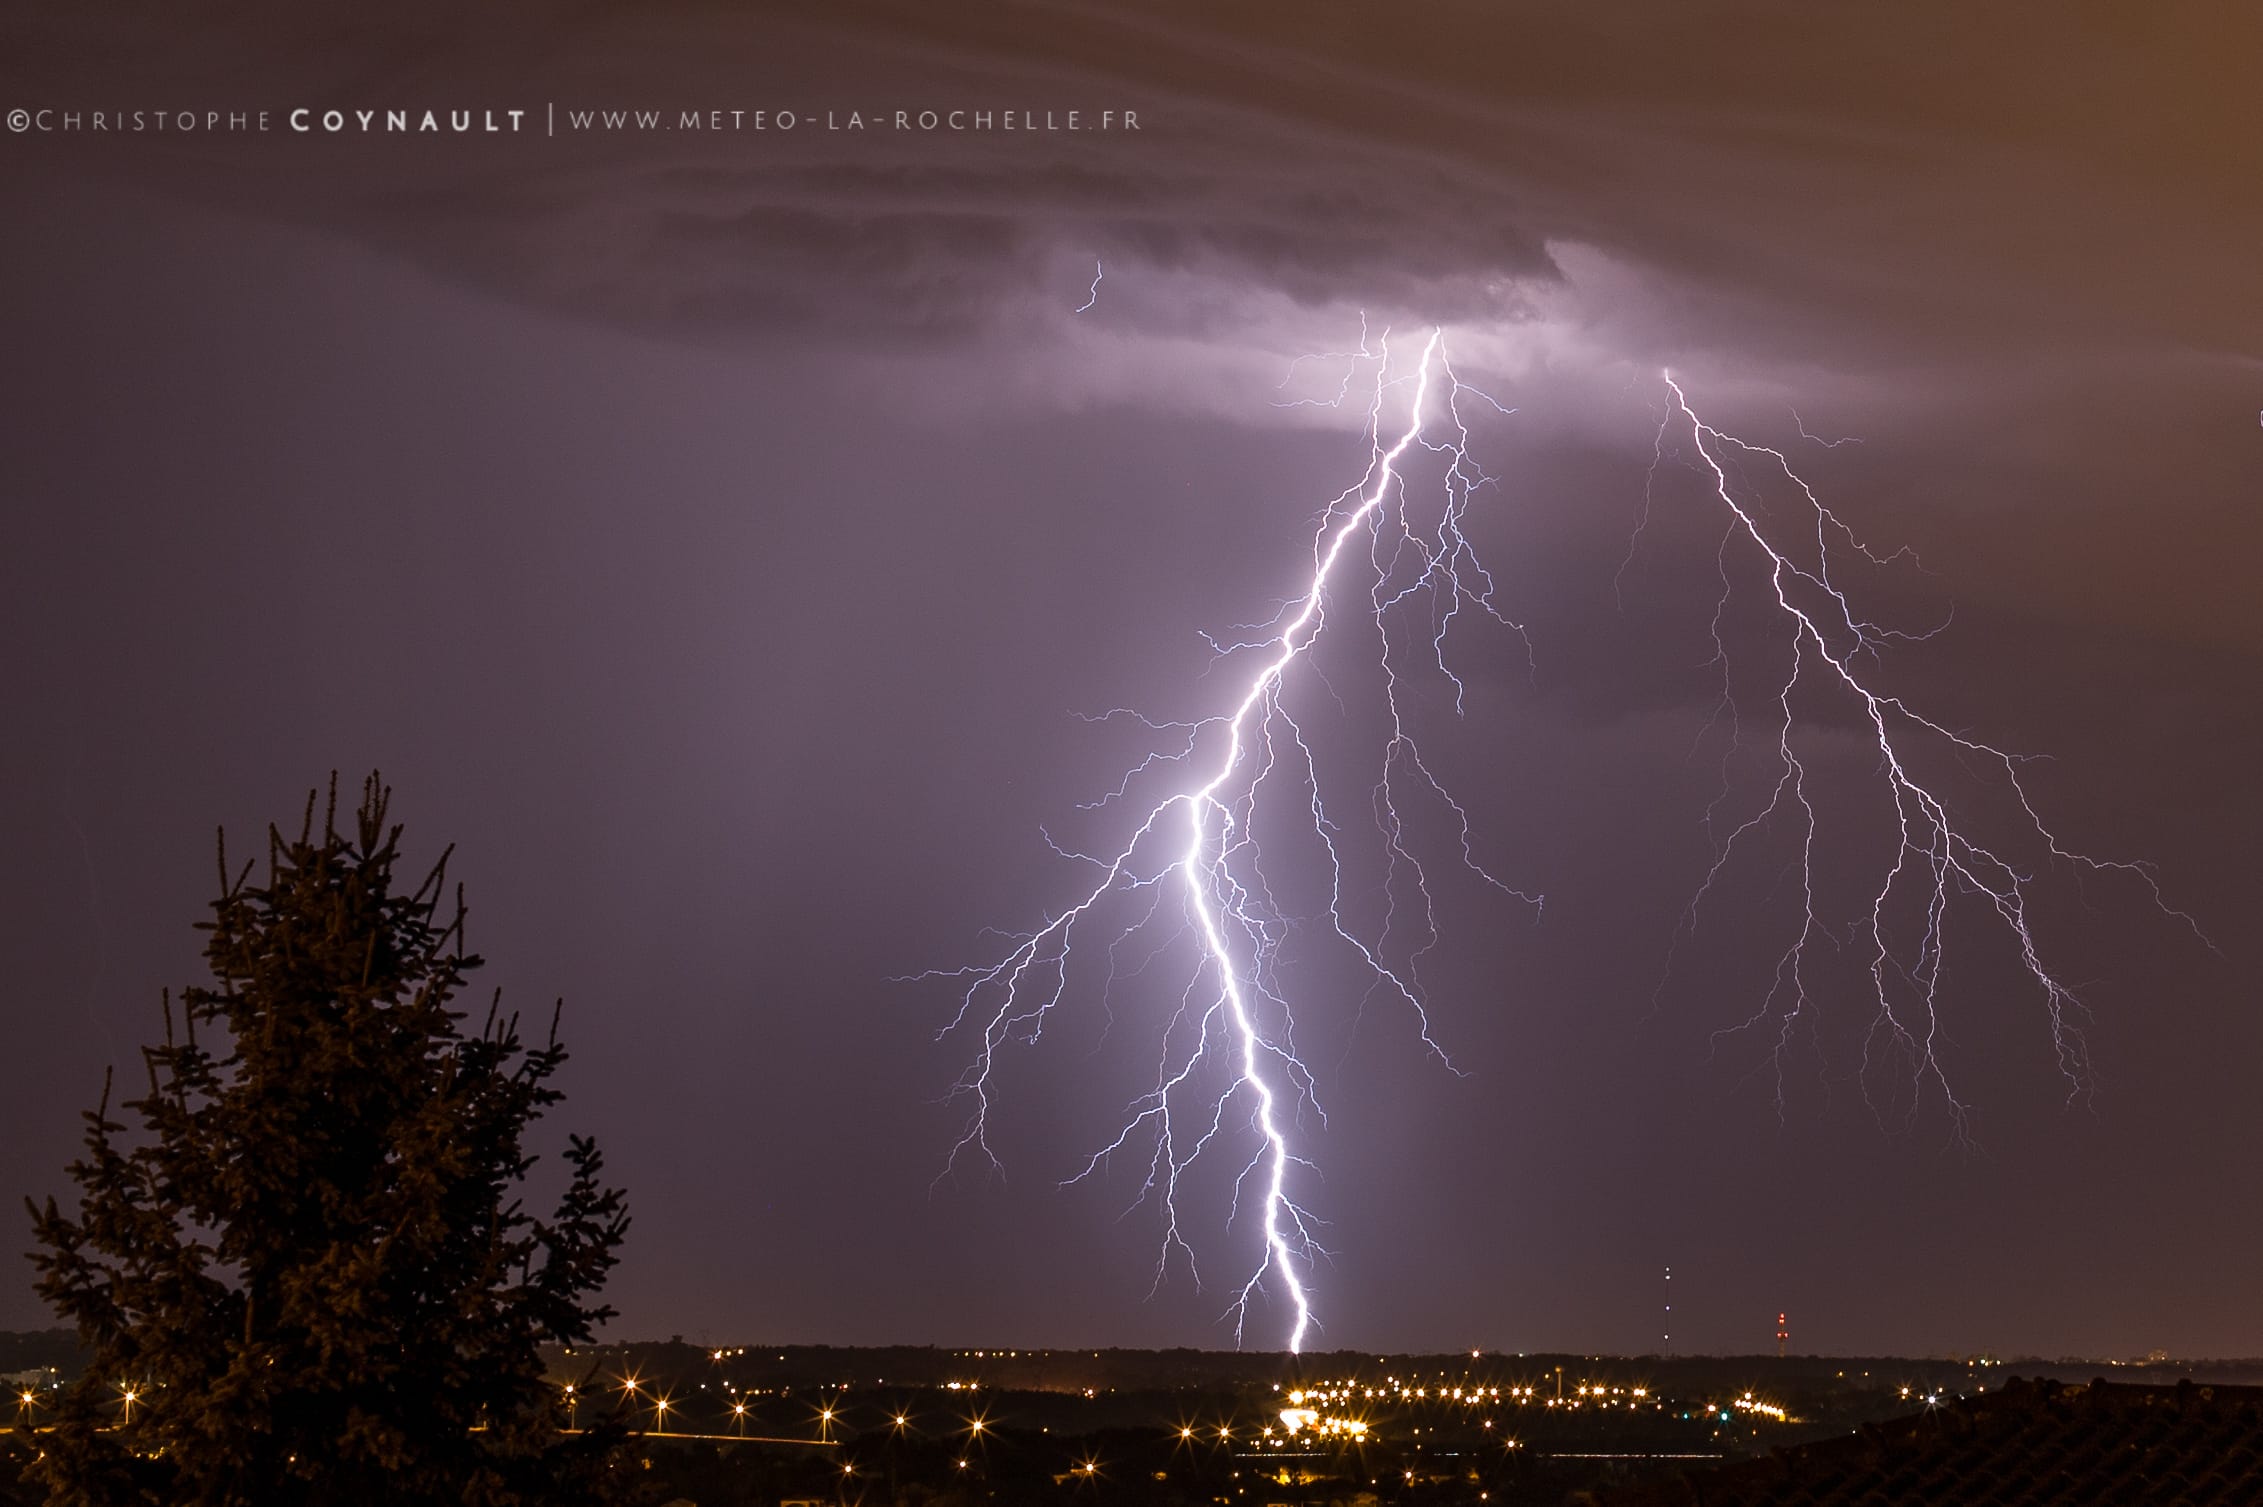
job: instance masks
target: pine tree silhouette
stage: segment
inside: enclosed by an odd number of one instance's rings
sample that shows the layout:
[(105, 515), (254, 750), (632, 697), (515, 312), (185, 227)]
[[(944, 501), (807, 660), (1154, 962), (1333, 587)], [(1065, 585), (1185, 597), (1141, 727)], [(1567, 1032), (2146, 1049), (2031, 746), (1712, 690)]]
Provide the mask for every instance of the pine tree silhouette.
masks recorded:
[(76, 1215), (33, 1205), (39, 1292), (77, 1328), (94, 1361), (62, 1398), (37, 1472), (61, 1507), (156, 1503), (219, 1507), (570, 1503), (613, 1496), (617, 1428), (570, 1435), (538, 1347), (583, 1342), (614, 1310), (592, 1305), (627, 1230), (624, 1194), (605, 1185), (595, 1142), (568, 1137), (566, 1190), (549, 1220), (525, 1213), (518, 1192), (535, 1159), (523, 1145), (528, 1127), (561, 1097), (549, 1081), (567, 1057), (555, 1028), (530, 1049), (496, 999), (473, 1034), (453, 1002), (479, 959), (465, 953), (462, 891), (443, 915), (447, 853), (410, 895), (394, 889), (400, 829), (385, 822), (390, 793), (372, 774), (349, 832), (337, 830), (335, 776), (318, 840), (312, 792), (296, 842), (270, 828), (266, 882), (230, 872), (224, 843), (206, 953), (214, 983), (165, 998), (165, 1044), (144, 1049), (148, 1089), (113, 1119), (108, 1084), (70, 1174), (82, 1194)]

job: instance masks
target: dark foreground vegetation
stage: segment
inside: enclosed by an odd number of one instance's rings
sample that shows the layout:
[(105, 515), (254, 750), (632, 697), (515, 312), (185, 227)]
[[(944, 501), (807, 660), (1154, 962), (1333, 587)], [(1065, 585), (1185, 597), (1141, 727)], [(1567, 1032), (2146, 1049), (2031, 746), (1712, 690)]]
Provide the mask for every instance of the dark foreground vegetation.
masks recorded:
[(595, 1143), (567, 1136), (549, 1217), (525, 1209), (530, 1129), (561, 1097), (550, 1081), (565, 1059), (554, 1017), (530, 1042), (498, 1001), (458, 1005), (480, 960), (465, 950), (463, 896), (447, 884), (444, 855), (419, 880), (401, 875), (400, 828), (388, 822), (389, 794), (374, 775), (350, 814), (310, 794), (295, 836), (278, 829), (240, 866), (220, 847), (217, 897), (203, 923), (209, 978), (163, 1000), (161, 1039), (142, 1051), (142, 1069), (88, 1111), (73, 1208), (51, 1198), (30, 1208), (38, 1291), (84, 1345), (84, 1368), (18, 1389), (19, 1455), (53, 1507), (508, 1507), (606, 1500), (625, 1474), (617, 1429), (565, 1432), (541, 1347), (585, 1341), (612, 1311), (594, 1302), (627, 1227), (623, 1194), (605, 1185)]

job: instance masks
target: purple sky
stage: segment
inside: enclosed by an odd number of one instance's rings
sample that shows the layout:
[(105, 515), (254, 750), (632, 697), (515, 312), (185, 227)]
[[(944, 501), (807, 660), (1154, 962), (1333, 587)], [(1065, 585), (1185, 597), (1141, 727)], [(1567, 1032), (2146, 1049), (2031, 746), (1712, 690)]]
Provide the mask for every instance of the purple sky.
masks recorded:
[[(931, 1185), (958, 1131), (950, 991), (889, 978), (984, 957), (984, 926), (1022, 926), (1073, 898), (1078, 872), (1045, 849), (1139, 750), (1076, 712), (1203, 716), (1226, 690), (1198, 635), (1262, 617), (1289, 591), (1315, 509), (1358, 477), (1366, 447), (1343, 414), (1274, 406), (1294, 356), (1443, 321), (1466, 375), (1518, 411), (1473, 436), (1494, 475), (1472, 528), (1528, 636), (1460, 639), (1471, 710), (1424, 728), (1495, 869), (1549, 898), (1541, 918), (1454, 887), (1428, 980), (1456, 1077), (1314, 955), (1299, 1033), (1331, 1116), (1304, 1133), (1333, 1262), (1318, 1273), (1323, 1346), (1651, 1349), (1669, 1263), (1679, 1350), (1766, 1348), (1781, 1308), (1801, 1349), (2261, 1354), (2263, 1022), (2254, 1007), (2263, 611), (2252, 583), (2263, 482), (2263, 130), (2249, 76), (2259, 23), (1946, 21), (1953, 9), (1728, 8), (1423, 6), (1209, 6), (579, 7), (570, 23), (405, 7), (381, 30), (312, 22), (296, 7), (228, 36), (181, 21), (0, 20), (0, 110), (272, 112), (270, 131), (3, 135), (0, 633), (0, 970), (12, 1014), (0, 1102), (0, 1187), (55, 1192), (103, 1073), (158, 1030), (157, 991), (191, 977), (216, 823), (248, 841), (332, 770), (384, 769), (416, 854), (455, 842), (489, 979), (529, 1010), (566, 997), (568, 1126), (599, 1135), (635, 1206), (617, 1334), (851, 1342), (1225, 1344), (1222, 1284), (1148, 1286), (1159, 1230), (1134, 1173), (1058, 1190), (1143, 1085), (1155, 988), (1079, 1005), (1006, 1067), (997, 1132), (1007, 1178)], [(1667, 972), (1678, 919), (1707, 870), (1719, 506), (1671, 456), (1628, 564), (1669, 365), (1711, 418), (1790, 453), (1868, 539), (1925, 561), (1864, 583), (1872, 617), (1942, 635), (1891, 650), (1880, 674), (1944, 723), (2025, 752), (2037, 805), (2072, 847), (2151, 862), (2214, 955), (2126, 877), (2041, 873), (2036, 935), (2088, 1004), (2096, 1094), (2068, 1108), (2039, 998), (1977, 910), (1954, 914), (1943, 1043), (1979, 1145), (1957, 1150), (1937, 1101), (1883, 1127), (1863, 1100), (1861, 959), (1827, 957), (1777, 1098), (1752, 1015), (1792, 922), (1781, 843), (1730, 869)], [(1804, 726), (1833, 802), (1825, 910), (1844, 934), (1880, 833), (1873, 765), (1821, 697)], [(821, 117), (929, 107), (1138, 112), (1137, 133), (826, 132)], [(528, 110), (519, 136), (293, 134), (296, 107)], [(578, 108), (798, 111), (794, 132), (572, 131)], [(1749, 594), (1724, 631), (1748, 665), (1778, 654)], [(44, 1324), (26, 1273), (0, 1287), (0, 1328)], [(1221, 1277), (1248, 1234), (1204, 1214)]]

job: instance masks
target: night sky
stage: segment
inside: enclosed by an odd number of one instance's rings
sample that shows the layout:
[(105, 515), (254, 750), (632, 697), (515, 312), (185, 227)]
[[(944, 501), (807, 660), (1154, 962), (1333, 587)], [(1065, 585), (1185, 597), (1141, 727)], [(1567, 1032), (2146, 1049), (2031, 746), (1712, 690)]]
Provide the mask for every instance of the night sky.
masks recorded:
[[(1293, 360), (1444, 324), (1460, 373), (1517, 412), (1473, 422), (1472, 451), (1497, 478), (1469, 525), (1525, 635), (1455, 629), (1466, 716), (1423, 688), (1423, 735), (1491, 867), (1546, 908), (1449, 882), (1425, 979), (1448, 1070), (1324, 948), (1303, 955), (1297, 1036), (1329, 1114), (1298, 1132), (1331, 1261), (1315, 1274), (1322, 1347), (1655, 1350), (1671, 1264), (1677, 1351), (1767, 1349), (1783, 1309), (1799, 1351), (2263, 1354), (2263, 1014), (2256, 1010), (2263, 500), (2263, 23), (2228, 6), (2003, 9), (1976, 20), (1947, 7), (1188, 4), (393, 8), (381, 27), (241, 6), (224, 32), (180, 16), (0, 18), (0, 108), (53, 113), (1, 138), (0, 961), (0, 1190), (61, 1193), (82, 1110), (160, 1027), (158, 991), (194, 979), (218, 824), (248, 850), (332, 771), (384, 770), (415, 856), (455, 843), (486, 980), (531, 1014), (562, 995), (572, 1060), (555, 1125), (598, 1135), (635, 1211), (612, 1334), (716, 1340), (1214, 1346), (1249, 1229), (1196, 1209), (1207, 1280), (1149, 1288), (1161, 1229), (1133, 1162), (1061, 1189), (1153, 1076), (1152, 1035), (1184, 972), (1071, 998), (1040, 1044), (1002, 1056), (994, 1138), (1006, 1171), (936, 1181), (962, 1125), (950, 987), (892, 979), (972, 962), (1075, 897), (1080, 869), (1047, 849), (1110, 831), (1099, 797), (1149, 745), (1077, 714), (1209, 715), (1232, 685), (1200, 637), (1268, 616), (1294, 589), (1317, 510), (1365, 466), (1356, 413), (1280, 403), (1329, 392), (1343, 365)], [(1713, 422), (1784, 451), (1873, 546), (1923, 560), (1864, 575), (1866, 613), (1933, 638), (1889, 646), (1879, 678), (1944, 724), (2022, 753), (2035, 804), (2069, 848), (2148, 863), (2214, 951), (2127, 874), (2037, 865), (2036, 940), (2084, 999), (2096, 1090), (2069, 1103), (2039, 995), (1979, 908), (1952, 910), (1939, 1051), (1972, 1115), (1965, 1146), (1939, 1099), (1862, 1072), (1868, 976), (1848, 933), (1889, 820), (1850, 707), (1819, 695), (1796, 703), (1823, 804), (1825, 947), (1778, 1083), (1759, 1009), (1798, 900), (1782, 831), (1729, 866), (1677, 947), (1721, 780), (1711, 622), (1724, 568), (1743, 586), (1721, 630), (1756, 688), (1784, 651), (1686, 444), (1669, 445), (1637, 540), (1669, 366)], [(1110, 130), (896, 131), (885, 118), (930, 107), (1118, 115)], [(1347, 761), (1374, 730), (1352, 645), (1308, 691)], [(519, 132), (360, 133), (351, 112), (389, 109), (526, 113)], [(573, 130), (569, 110), (745, 111), (740, 129)], [(92, 131), (92, 112), (198, 111), (196, 130)], [(0, 1329), (44, 1326), (27, 1267), (0, 1285)], [(269, 129), (208, 130), (202, 112), (265, 112)]]

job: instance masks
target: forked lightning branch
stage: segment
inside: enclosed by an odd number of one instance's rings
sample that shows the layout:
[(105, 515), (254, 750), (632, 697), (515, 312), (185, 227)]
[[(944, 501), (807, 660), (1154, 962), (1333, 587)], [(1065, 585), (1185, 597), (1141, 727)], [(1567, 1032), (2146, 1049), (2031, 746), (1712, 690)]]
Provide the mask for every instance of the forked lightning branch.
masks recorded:
[[(1001, 1165), (990, 1134), (1004, 1055), (1036, 1044), (1057, 1009), (1110, 1009), (1120, 948), (1155, 933), (1140, 969), (1160, 1046), (1150, 1086), (1127, 1105), (1121, 1125), (1063, 1179), (1073, 1184), (1129, 1162), (1161, 1226), (1153, 1287), (1181, 1269), (1202, 1285), (1197, 1231), (1241, 1231), (1243, 1255), (1223, 1288), (1237, 1345), (1261, 1299), (1286, 1317), (1286, 1348), (1301, 1351), (1317, 1323), (1314, 1276), (1323, 1253), (1312, 1203), (1318, 1170), (1299, 1148), (1298, 1127), (1307, 1111), (1322, 1124), (1315, 1077), (1294, 1048), (1298, 1002), (1283, 982), (1283, 943), (1296, 928), (1318, 925), (1450, 1071), (1415, 963), (1439, 942), (1438, 887), (1452, 874), (1536, 912), (1539, 898), (1496, 877), (1466, 808), (1433, 771), (1410, 715), (1419, 692), (1464, 705), (1454, 655), (1472, 627), (1522, 640), (1466, 530), (1471, 508), (1500, 490), (1472, 456), (1470, 420), (1513, 413), (1457, 377), (1441, 330), (1412, 352), (1362, 337), (1331, 404), (1364, 398), (1367, 457), (1357, 481), (1322, 507), (1301, 587), (1269, 622), (1221, 642), (1210, 677), (1230, 690), (1206, 716), (1138, 723), (1162, 741), (1092, 806), (1126, 813), (1118, 843), (1082, 859), (1094, 876), (1062, 909), (987, 961), (922, 977), (957, 980), (960, 1006), (942, 1034), (972, 1037), (971, 1060), (949, 1095), (968, 1112), (946, 1168)], [(1793, 737), (1792, 691), (1812, 680), (1845, 699), (1877, 744), (1877, 773), (1901, 832), (1859, 930), (1870, 952), (1872, 1043), (1893, 1049), (1916, 1087), (1936, 1087), (1961, 1125), (1963, 1111), (1938, 1054), (1945, 914), (1965, 896), (2009, 935), (2043, 1003), (2049, 1041), (2073, 1086), (2088, 1074), (2071, 988), (2045, 963), (2029, 917), (2031, 877), (2004, 847), (2020, 838), (2050, 861), (2152, 878), (2141, 866), (2090, 859), (2065, 847), (2035, 811), (2013, 755), (1935, 722), (1873, 684), (1867, 663), (1893, 634), (1868, 623), (1842, 586), (1845, 554), (1878, 563), (1776, 451), (1738, 440), (1702, 420), (1670, 374), (1657, 455), (1680, 433), (1724, 518), (1723, 592), (1742, 575), (1771, 599), (1792, 652), (1766, 745), (1779, 768), (1770, 799), (1731, 826), (1690, 909), (1693, 918), (1738, 849), (1762, 826), (1791, 825), (1804, 911), (1750, 1025), (1773, 1019), (1785, 1036), (1809, 1004), (1810, 951), (1831, 926), (1817, 909), (1813, 854), (1823, 829)], [(1340, 707), (1341, 645), (1324, 676), (1314, 646), (1350, 632), (1364, 636), (1379, 716), (1362, 781), (1345, 781), (1308, 733), (1316, 703)], [(1926, 739), (1996, 771), (2021, 815), (2019, 833), (1985, 840), (1913, 772), (1912, 746)], [(1774, 463), (1808, 510), (1795, 536), (1748, 496), (1730, 454)], [(1325, 892), (1324, 915), (1286, 915), (1277, 894)], [(1311, 837), (1268, 854), (1258, 837), (1293, 822)], [(1889, 916), (1911, 894), (1923, 919), (1905, 939)], [(1378, 828), (1379, 844), (1349, 841), (1353, 813)], [(1105, 981), (1085, 999), (1078, 966), (1104, 969)], [(1160, 958), (1180, 960), (1170, 985), (1150, 985)], [(1381, 893), (1380, 919), (1353, 902)], [(1193, 1170), (1215, 1161), (1225, 1175), (1203, 1181)]]

